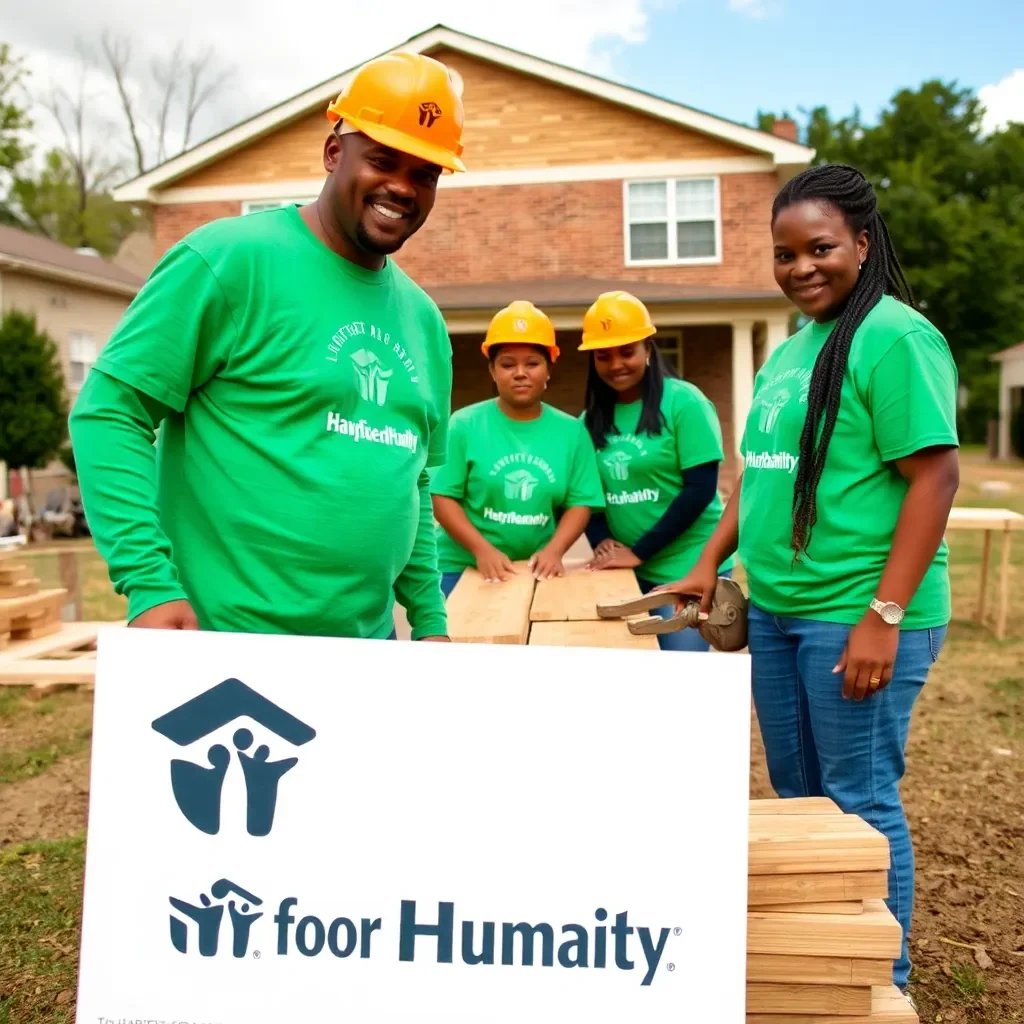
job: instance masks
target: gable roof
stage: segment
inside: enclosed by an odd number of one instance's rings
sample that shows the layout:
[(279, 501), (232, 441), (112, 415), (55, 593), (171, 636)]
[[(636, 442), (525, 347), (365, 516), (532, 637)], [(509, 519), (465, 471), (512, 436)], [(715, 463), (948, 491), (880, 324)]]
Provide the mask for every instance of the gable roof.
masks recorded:
[(994, 361), (1007, 362), (1013, 362), (1024, 358), (1024, 342), (1022, 342), (993, 354), (990, 358)]
[[(472, 36), (439, 24), (384, 52), (400, 49), (423, 54), (447, 48), (529, 75), (683, 127), (733, 143), (772, 160), (777, 167), (804, 167), (812, 160), (815, 150), (780, 137), (654, 95)], [(351, 76), (365, 61), (240, 123), (120, 186), (113, 194), (118, 201), (147, 202), (151, 193), (238, 149), (336, 98)], [(472, 172), (470, 153), (466, 162)]]
[(15, 271), (133, 297), (144, 283), (142, 278), (98, 256), (83, 253), (55, 241), (14, 228), (0, 225), (0, 270)]

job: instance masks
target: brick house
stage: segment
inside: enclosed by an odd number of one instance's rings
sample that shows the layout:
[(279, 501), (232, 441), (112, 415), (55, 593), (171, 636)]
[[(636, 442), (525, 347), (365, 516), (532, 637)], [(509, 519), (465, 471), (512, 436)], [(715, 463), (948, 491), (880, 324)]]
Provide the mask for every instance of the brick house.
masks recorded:
[[(771, 201), (783, 181), (809, 164), (814, 151), (796, 143), (796, 124), (777, 121), (774, 133), (763, 132), (436, 25), (399, 47), (437, 57), (461, 75), (465, 108), (465, 174), (443, 176), (437, 203), (425, 227), (395, 256), (399, 264), (432, 295), (447, 319), (455, 355), (455, 408), (491, 395), (491, 384), (478, 349), (491, 314), (515, 298), (530, 298), (554, 319), (563, 353), (553, 377), (549, 400), (573, 413), (581, 409), (587, 361), (577, 349), (584, 311), (603, 290), (626, 287), (648, 304), (659, 330), (656, 340), (678, 371), (707, 393), (719, 410), (727, 451), (734, 458), (739, 430), (751, 405), (753, 374), (767, 353), (787, 337), (792, 309), (774, 284), (769, 224)], [(120, 187), (116, 199), (151, 204), (157, 256), (198, 226), (213, 219), (316, 198), (323, 184), (322, 148), (329, 128), (324, 111), (354, 69), (263, 112)]]

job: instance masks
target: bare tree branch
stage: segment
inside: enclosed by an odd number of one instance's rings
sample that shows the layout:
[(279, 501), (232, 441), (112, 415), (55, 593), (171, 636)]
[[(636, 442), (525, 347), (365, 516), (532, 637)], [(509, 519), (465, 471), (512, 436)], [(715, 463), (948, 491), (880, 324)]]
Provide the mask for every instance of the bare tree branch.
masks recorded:
[(196, 117), (201, 110), (218, 95), (233, 74), (232, 69), (224, 69), (217, 73), (214, 67), (215, 55), (212, 46), (188, 63), (187, 90), (185, 103), (182, 151), (188, 149)]
[(137, 171), (141, 175), (146, 169), (146, 159), (137, 126), (137, 118), (127, 87), (132, 56), (132, 42), (126, 37), (115, 38), (104, 32), (101, 38), (101, 44), (107, 65), (114, 80), (135, 153)]
[(184, 72), (184, 54), (183, 45), (179, 40), (168, 58), (163, 59), (155, 58), (151, 63), (151, 73), (159, 91), (159, 99), (157, 115), (157, 163), (163, 162), (167, 155), (167, 135), (173, 102), (178, 92)]

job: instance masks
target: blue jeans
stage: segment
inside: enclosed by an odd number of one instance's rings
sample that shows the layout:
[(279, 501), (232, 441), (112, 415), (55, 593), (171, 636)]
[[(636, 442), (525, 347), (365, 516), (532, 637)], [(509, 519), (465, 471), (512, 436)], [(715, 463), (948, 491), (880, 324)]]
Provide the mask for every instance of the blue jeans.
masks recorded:
[[(661, 650), (700, 652), (706, 653), (710, 651), (710, 645), (695, 628), (685, 628), (674, 632), (657, 636)], [(675, 612), (674, 601), (651, 610), (649, 614), (663, 618), (670, 618)], [(642, 593), (646, 594), (659, 585), (643, 579), (638, 576), (638, 581)], [(719, 575), (731, 578), (731, 570), (726, 570)]]
[(908, 944), (914, 897), (914, 853), (898, 788), (905, 771), (905, 749), (913, 707), (947, 635), (945, 627), (901, 632), (891, 684), (881, 692), (860, 702), (842, 698), (843, 679), (832, 672), (841, 657), (851, 627), (843, 624), (773, 616), (752, 605), (749, 609), (749, 652), (751, 656), (753, 695), (773, 788), (780, 797), (828, 796), (845, 812), (858, 815), (886, 836), (890, 845), (889, 895), (886, 903), (903, 928), (903, 951), (894, 964), (894, 985), (905, 990), (911, 969)]
[(446, 600), (462, 576), (464, 570), (460, 570), (455, 572), (445, 572), (441, 574), (441, 588), (442, 594)]

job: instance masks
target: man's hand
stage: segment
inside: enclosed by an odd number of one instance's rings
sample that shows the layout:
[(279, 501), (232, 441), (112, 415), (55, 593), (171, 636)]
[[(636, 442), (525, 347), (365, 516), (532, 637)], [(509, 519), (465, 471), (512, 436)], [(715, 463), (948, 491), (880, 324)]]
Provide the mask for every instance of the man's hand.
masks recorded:
[(617, 568), (636, 568), (642, 564), (641, 560), (636, 556), (630, 548), (621, 545), (600, 556), (596, 556), (587, 564), (587, 568), (593, 570), (601, 570)]
[(487, 582), (502, 582), (510, 576), (515, 575), (516, 571), (508, 557), (495, 547), (489, 546), (477, 555), (477, 569)]
[(142, 613), (129, 622), (129, 627), (140, 628), (178, 630), (199, 630), (199, 624), (196, 616), (191, 606), (187, 600), (175, 600), (158, 605)]
[(612, 538), (607, 538), (599, 543), (594, 550), (594, 555), (595, 559), (604, 557), (611, 554), (613, 550), (625, 547), (622, 543)]
[(420, 642), (451, 642), (449, 637), (444, 635), (436, 635), (434, 636), (427, 636), (420, 638)]
[(899, 627), (886, 624), (874, 611), (869, 611), (851, 631), (845, 648), (838, 664), (832, 672), (842, 674), (844, 679), (843, 698), (860, 701), (885, 689), (891, 681), (900, 637)]
[(544, 580), (564, 575), (564, 568), (561, 555), (546, 547), (532, 556), (528, 564), (529, 569), (537, 580)]

